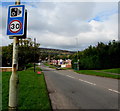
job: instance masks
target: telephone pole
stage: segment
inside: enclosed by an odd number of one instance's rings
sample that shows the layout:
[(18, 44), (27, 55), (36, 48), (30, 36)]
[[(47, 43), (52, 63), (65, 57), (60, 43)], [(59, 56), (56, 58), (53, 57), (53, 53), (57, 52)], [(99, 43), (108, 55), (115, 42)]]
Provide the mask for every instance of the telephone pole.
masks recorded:
[[(17, 74), (18, 64), (18, 53), (19, 39), (18, 37), (13, 37), (13, 51), (12, 66), (12, 73), (10, 78), (9, 91), (9, 101), (8, 105), (9, 107), (9, 111), (15, 111), (17, 109), (18, 101), (18, 83), (19, 79)], [(20, 0), (17, 0), (15, 3), (15, 5), (20, 5)]]

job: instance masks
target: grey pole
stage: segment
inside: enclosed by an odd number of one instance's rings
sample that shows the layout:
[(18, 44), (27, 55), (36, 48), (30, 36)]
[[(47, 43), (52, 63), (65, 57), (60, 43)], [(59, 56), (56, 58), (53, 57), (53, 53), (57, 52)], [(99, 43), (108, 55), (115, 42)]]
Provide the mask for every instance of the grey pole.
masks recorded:
[(36, 48), (36, 38), (34, 38), (34, 73), (35, 71), (35, 67), (36, 69), (35, 64), (35, 60)]
[[(17, 109), (18, 101), (18, 83), (19, 79), (17, 73), (18, 59), (18, 51), (19, 39), (17, 37), (13, 37), (13, 51), (12, 66), (12, 73), (10, 78), (9, 89), (9, 101), (8, 105), (9, 107), (9, 111), (15, 111)], [(14, 3), (17, 5), (20, 5), (20, 0), (18, 0)]]
[(78, 52), (79, 52), (78, 47), (78, 38), (76, 38), (77, 51), (77, 70), (79, 70), (79, 60), (78, 55), (79, 57)]

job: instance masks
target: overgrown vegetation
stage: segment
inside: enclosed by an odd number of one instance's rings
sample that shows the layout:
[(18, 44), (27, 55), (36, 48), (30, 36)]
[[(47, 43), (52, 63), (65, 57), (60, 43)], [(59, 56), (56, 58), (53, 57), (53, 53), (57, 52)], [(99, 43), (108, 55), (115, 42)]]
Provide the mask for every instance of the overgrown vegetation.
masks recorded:
[[(45, 111), (49, 110), (51, 111), (51, 107), (49, 99), (47, 90), (46, 85), (44, 78), (43, 72), (42, 74), (38, 74), (35, 72), (33, 72), (33, 68), (30, 68), (24, 71), (20, 71), (18, 72), (19, 78), (19, 96), (18, 101), (19, 105), (18, 109), (21, 110), (34, 110), (32, 111), (39, 110), (47, 110)], [(2, 106), (3, 110), (7, 109), (8, 107), (8, 90), (9, 80), (11, 73), (12, 72), (3, 72), (2, 77)], [(38, 68), (36, 68), (36, 71), (40, 71), (40, 69)]]
[(98, 46), (90, 46), (86, 49), (85, 50), (75, 54), (71, 56), (73, 67), (74, 69), (74, 63), (77, 62), (77, 57), (79, 60), (79, 68), (82, 69), (107, 69), (116, 68), (120, 68), (120, 62), (119, 64), (120, 58), (120, 42), (112, 41), (112, 42), (107, 43), (109, 44), (105, 44), (101, 42), (96, 45)]

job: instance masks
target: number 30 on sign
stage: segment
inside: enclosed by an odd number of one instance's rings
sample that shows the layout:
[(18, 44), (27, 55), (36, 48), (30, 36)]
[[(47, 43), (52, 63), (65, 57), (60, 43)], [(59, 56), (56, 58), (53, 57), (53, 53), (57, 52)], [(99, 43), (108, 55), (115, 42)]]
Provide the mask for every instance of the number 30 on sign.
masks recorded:
[(9, 29), (12, 33), (16, 33), (20, 31), (22, 27), (22, 23), (18, 20), (15, 20), (11, 21), (9, 25)]

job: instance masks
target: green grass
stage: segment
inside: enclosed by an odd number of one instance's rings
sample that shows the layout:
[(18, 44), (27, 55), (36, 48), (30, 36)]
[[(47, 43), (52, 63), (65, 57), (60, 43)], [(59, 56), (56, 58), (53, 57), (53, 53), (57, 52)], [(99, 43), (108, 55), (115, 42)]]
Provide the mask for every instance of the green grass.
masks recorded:
[[(18, 72), (19, 78), (19, 92), (18, 105), (19, 103), (18, 109), (20, 110), (24, 110), (29, 109), (34, 111), (35, 110), (51, 110), (51, 107), (49, 98), (46, 86), (46, 83), (45, 82), (43, 73), (40, 75), (39, 75), (35, 72), (33, 72), (33, 68), (30, 68), (24, 71), (20, 71)], [(8, 90), (9, 80), (11, 73), (12, 72), (3, 72), (2, 77), (2, 104), (3, 110), (9, 108), (7, 107), (8, 105)], [(36, 68), (36, 71), (41, 70), (38, 68)]]
[(68, 68), (64, 67), (66, 68), (60, 68), (63, 70), (69, 70), (73, 68)]
[(115, 69), (111, 69), (99, 70), (102, 71), (107, 72), (120, 74), (120, 68), (113, 68)]
[[(51, 65), (47, 63), (44, 63), (44, 65), (48, 66), (50, 68), (56, 69), (57, 66)], [(63, 70), (68, 70), (73, 68), (60, 68)]]
[(49, 67), (50, 68), (56, 69), (57, 68), (53, 65), (48, 64), (50, 63), (44, 63), (44, 65)]
[(48, 63), (44, 63), (45, 66), (52, 66)]
[(107, 77), (116, 79), (120, 79), (120, 75), (107, 74), (103, 72), (97, 72), (93, 70), (82, 70), (78, 71), (74, 71), (81, 74), (92, 75), (96, 76)]

